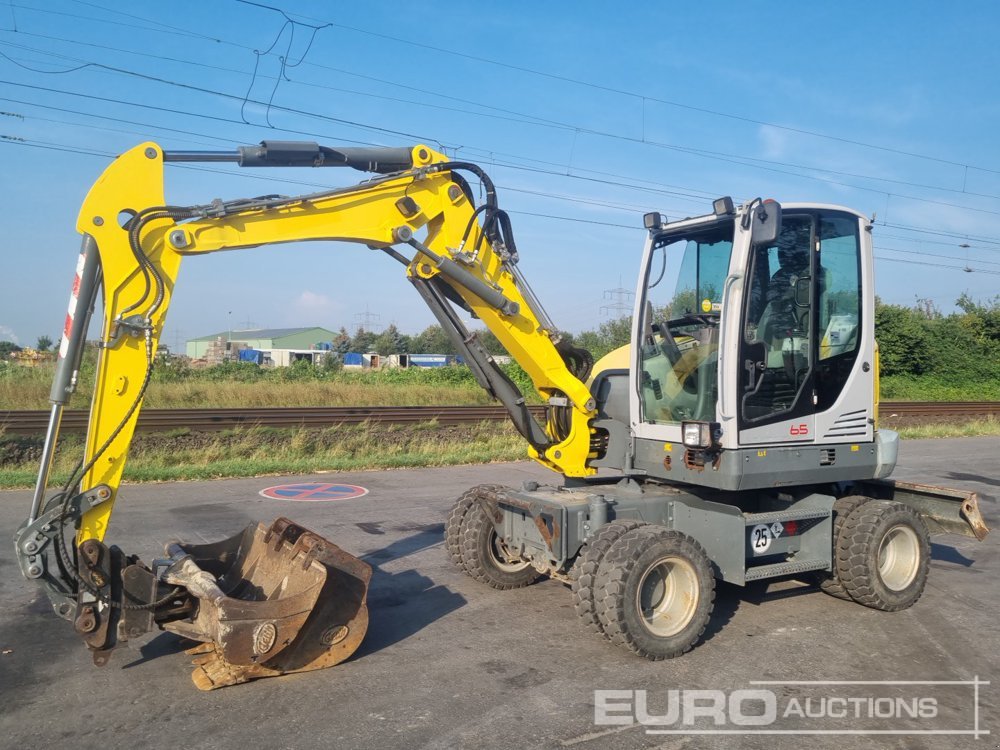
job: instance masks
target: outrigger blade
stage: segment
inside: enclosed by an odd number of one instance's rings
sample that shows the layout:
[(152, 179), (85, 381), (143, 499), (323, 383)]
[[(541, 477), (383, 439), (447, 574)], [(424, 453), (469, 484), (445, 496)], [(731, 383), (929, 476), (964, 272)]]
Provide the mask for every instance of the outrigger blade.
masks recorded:
[(209, 690), (255, 679), (329, 667), (348, 659), (361, 644), (368, 626), (366, 595), (372, 572), (370, 566), (320, 536), (281, 517), (268, 528), (252, 524), (241, 533), (218, 543), (195, 545), (173, 543), (166, 546), (171, 563), (159, 576), (164, 583), (185, 587), (196, 605), (186, 617), (158, 623), (163, 629), (203, 643), (187, 652), (196, 655), (193, 681), (199, 689)]

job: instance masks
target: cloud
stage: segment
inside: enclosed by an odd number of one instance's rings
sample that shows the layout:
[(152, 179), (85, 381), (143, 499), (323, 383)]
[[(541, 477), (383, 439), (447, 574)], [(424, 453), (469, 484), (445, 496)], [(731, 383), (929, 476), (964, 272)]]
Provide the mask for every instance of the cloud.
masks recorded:
[(0, 324), (0, 341), (9, 341), (20, 346), (20, 342), (13, 329), (6, 325)]
[(293, 302), (290, 308), (304, 320), (308, 319), (314, 321), (324, 319), (333, 315), (338, 311), (342, 309), (342, 305), (326, 295), (308, 290), (303, 290)]
[(759, 158), (778, 160), (787, 158), (794, 148), (795, 135), (789, 131), (762, 124), (758, 129), (759, 147)]

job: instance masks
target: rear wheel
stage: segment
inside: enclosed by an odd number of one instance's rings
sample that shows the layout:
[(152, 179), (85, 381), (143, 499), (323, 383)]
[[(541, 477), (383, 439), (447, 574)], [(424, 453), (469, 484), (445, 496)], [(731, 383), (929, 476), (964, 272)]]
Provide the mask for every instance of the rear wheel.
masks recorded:
[(642, 526), (642, 522), (629, 520), (611, 521), (598, 530), (592, 539), (588, 541), (574, 566), (572, 586), (575, 610), (589, 631), (604, 634), (596, 612), (595, 593), (596, 579), (602, 562), (613, 543), (627, 532)]
[(461, 553), (465, 571), (473, 578), (496, 589), (505, 590), (524, 587), (536, 581), (540, 576), (531, 563), (520, 559), (511, 551), (497, 535), (492, 523), (478, 503), (473, 503), (465, 514), (461, 528)]
[(844, 588), (854, 601), (865, 606), (885, 611), (898, 611), (912, 606), (920, 597), (926, 584), (930, 558), (929, 534), (924, 523), (916, 511), (904, 504), (877, 500), (861, 505), (846, 517), (836, 551), (837, 573)]
[[(833, 505), (833, 531), (832, 535), (834, 555), (838, 546), (841, 530), (848, 515), (857, 508), (871, 500), (872, 499), (864, 496), (853, 495), (836, 499)], [(837, 573), (836, 561), (834, 561), (832, 572), (826, 573), (820, 571), (815, 578), (816, 583), (823, 592), (831, 596), (848, 601), (852, 601), (852, 597), (844, 588)]]
[(598, 617), (608, 639), (652, 661), (675, 657), (691, 649), (703, 634), (710, 618), (714, 602), (715, 582), (709, 557), (697, 541), (681, 532), (657, 526), (645, 526), (625, 533), (611, 545), (598, 571), (595, 596)]

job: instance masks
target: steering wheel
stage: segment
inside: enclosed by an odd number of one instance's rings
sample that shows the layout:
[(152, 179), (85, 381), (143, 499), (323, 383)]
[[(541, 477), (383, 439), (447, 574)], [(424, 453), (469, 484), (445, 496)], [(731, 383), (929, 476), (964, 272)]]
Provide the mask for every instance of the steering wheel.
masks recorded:
[(659, 323), (654, 326), (663, 339), (660, 346), (661, 350), (673, 367), (681, 359), (682, 354), (669, 328), (669, 323)]

